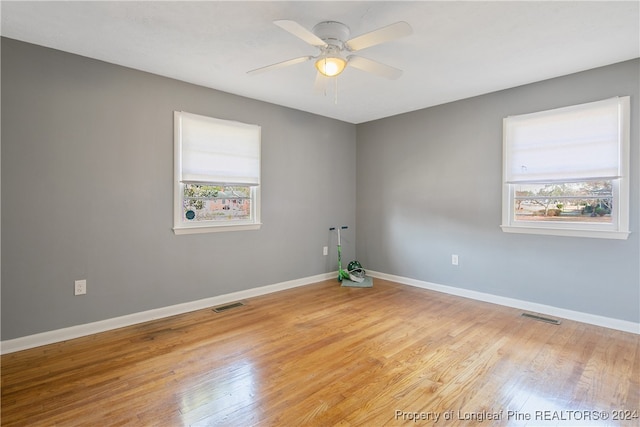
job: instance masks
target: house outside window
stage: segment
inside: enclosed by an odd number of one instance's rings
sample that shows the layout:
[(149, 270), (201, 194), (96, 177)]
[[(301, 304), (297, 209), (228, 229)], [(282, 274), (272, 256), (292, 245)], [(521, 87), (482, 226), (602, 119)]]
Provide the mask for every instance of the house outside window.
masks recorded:
[(629, 137), (630, 99), (626, 96), (535, 113), (506, 117), (503, 122), (503, 209), (502, 228), (505, 232), (619, 239), (627, 239), (629, 232)]
[(260, 144), (261, 128), (258, 126), (176, 111), (174, 115), (174, 233), (181, 234), (226, 231), (253, 230), (260, 228)]

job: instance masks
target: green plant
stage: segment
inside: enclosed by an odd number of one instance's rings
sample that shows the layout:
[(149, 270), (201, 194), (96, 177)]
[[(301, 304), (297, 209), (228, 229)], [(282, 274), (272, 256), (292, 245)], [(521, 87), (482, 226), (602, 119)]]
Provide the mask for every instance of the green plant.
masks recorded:
[(596, 206), (594, 213), (599, 216), (603, 216), (611, 213), (610, 209), (605, 208), (598, 206), (597, 208)]

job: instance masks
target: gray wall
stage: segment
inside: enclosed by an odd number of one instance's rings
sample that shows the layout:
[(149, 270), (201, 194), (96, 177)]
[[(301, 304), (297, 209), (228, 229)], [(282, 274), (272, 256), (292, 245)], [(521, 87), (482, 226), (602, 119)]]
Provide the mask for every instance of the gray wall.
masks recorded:
[[(640, 61), (635, 60), (473, 98), (359, 125), (357, 131), (357, 256), (368, 269), (390, 274), (634, 322), (640, 322), (639, 149), (638, 121)], [(630, 226), (632, 233), (627, 241), (513, 234), (503, 233), (499, 227), (501, 219), (502, 117), (603, 99), (618, 95), (631, 95), (631, 183)], [(451, 254), (459, 254), (459, 267), (451, 265)]]
[[(345, 258), (352, 259), (355, 253), (355, 160), (356, 129), (353, 125), (57, 51), (2, 38), (2, 340), (9, 339), (324, 273), (335, 270), (335, 241), (327, 229), (334, 224), (351, 224), (353, 231), (346, 237)], [(172, 230), (173, 176), (173, 110), (178, 110), (262, 125), (262, 228), (258, 231), (175, 236)], [(75, 279), (88, 279), (88, 295), (76, 297), (72, 294)], [(322, 246), (332, 245), (329, 257), (322, 256)]]
[[(328, 232), (328, 226), (346, 224), (352, 227), (345, 237), (345, 259), (357, 258), (370, 270), (636, 322), (640, 321), (639, 157), (638, 130), (639, 61), (633, 61), (431, 108), (357, 126), (13, 40), (2, 39), (2, 249), (2, 340), (10, 339), (309, 276), (335, 270), (335, 237)], [(606, 98), (615, 95), (632, 95), (632, 134), (631, 237), (626, 241), (506, 234), (500, 230), (502, 117)], [(263, 134), (262, 229), (258, 231), (176, 236), (172, 233), (173, 110), (180, 110), (261, 125)], [(87, 278), (88, 295), (73, 297), (73, 280)], [(460, 255), (460, 266), (451, 266), (451, 253)], [(330, 257), (322, 257), (321, 247), (330, 245)]]

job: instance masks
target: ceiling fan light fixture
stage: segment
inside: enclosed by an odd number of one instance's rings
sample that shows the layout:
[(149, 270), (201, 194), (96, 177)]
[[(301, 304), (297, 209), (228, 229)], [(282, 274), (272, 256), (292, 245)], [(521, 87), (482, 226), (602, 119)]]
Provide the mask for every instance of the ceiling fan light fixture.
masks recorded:
[(325, 76), (330, 77), (334, 77), (340, 74), (345, 68), (347, 64), (346, 60), (338, 56), (323, 56), (316, 61), (315, 65), (318, 71)]

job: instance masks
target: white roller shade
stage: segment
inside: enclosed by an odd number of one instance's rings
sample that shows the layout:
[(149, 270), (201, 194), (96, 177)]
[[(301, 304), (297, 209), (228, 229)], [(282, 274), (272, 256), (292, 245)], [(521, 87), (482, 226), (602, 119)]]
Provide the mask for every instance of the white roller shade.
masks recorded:
[(261, 130), (260, 126), (212, 118), (184, 112), (175, 112), (176, 124), (179, 128), (179, 138), (180, 172), (179, 180), (182, 182), (256, 186), (260, 184), (260, 148)]
[(508, 183), (571, 181), (619, 178), (622, 174), (621, 167), (622, 132), (623, 112), (628, 112), (629, 97), (617, 97), (606, 100), (529, 114), (504, 118), (505, 158), (504, 180)]

